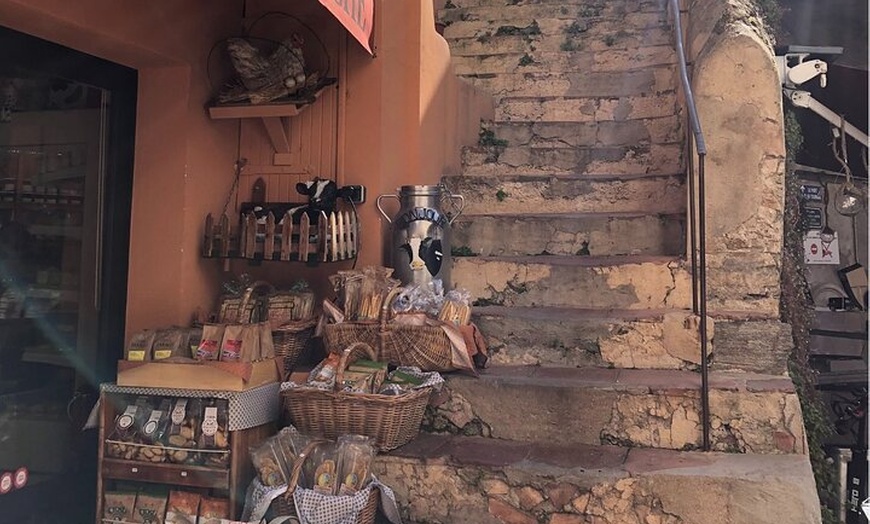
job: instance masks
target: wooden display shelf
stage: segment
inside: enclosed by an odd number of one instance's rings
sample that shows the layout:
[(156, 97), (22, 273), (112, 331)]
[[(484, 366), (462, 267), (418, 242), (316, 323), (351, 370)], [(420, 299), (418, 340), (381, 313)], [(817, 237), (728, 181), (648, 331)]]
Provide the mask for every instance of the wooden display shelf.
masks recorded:
[(138, 461), (104, 458), (102, 462), (101, 473), (104, 479), (122, 480), (165, 484), (201, 488), (211, 488), (225, 490), (230, 489), (230, 471), (226, 469), (221, 469), (199, 466), (168, 463), (150, 463)]
[[(115, 388), (119, 391), (108, 392), (101, 387), (99, 441), (96, 514), (96, 522), (100, 524), (103, 520), (103, 503), (106, 484), (119, 481), (184, 487), (198, 490), (209, 489), (217, 491), (217, 496), (230, 498), (231, 520), (241, 516), (247, 488), (255, 474), (248, 452), (276, 432), (274, 420), (255, 426), (229, 431), (229, 468), (222, 468), (168, 463), (153, 463), (112, 458), (106, 454), (106, 442), (114, 424), (114, 420), (122, 403), (116, 402), (114, 397), (132, 394), (150, 396), (164, 396), (165, 389), (153, 388)], [(211, 396), (223, 394), (213, 391), (189, 390), (190, 397), (205, 398), (222, 398)], [(177, 396), (186, 396), (184, 390), (173, 390)]]

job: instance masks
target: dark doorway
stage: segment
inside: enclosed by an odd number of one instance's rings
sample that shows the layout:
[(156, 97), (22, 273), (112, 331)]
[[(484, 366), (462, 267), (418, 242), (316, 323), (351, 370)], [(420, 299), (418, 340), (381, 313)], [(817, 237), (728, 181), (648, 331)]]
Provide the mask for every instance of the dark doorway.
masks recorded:
[(95, 523), (97, 430), (84, 428), (101, 383), (114, 377), (113, 364), (120, 356), (124, 336), (137, 77), (135, 70), (9, 29), (0, 28), (0, 163), (0, 516), (12, 523)]

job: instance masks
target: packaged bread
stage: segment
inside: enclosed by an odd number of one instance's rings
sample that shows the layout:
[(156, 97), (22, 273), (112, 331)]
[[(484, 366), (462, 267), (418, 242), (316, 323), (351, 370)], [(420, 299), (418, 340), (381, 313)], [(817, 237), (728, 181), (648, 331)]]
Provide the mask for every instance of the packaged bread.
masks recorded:
[(337, 442), (338, 468), (337, 485), (338, 483), (337, 494), (342, 496), (353, 495), (367, 485), (370, 475), (371, 465), (376, 453), (370, 437), (359, 435), (341, 435)]
[(329, 441), (324, 441), (313, 446), (303, 465), (303, 476), (305, 483), (303, 486), (325, 495), (334, 495), (336, 490), (337, 470), (337, 450), (335, 442)]
[(285, 460), (284, 452), (281, 448), (281, 445), (277, 438), (273, 437), (266, 440), (260, 445), (250, 450), (252, 462), (256, 470), (261, 483), (266, 486), (273, 487), (287, 484), (288, 477), (287, 476), (288, 466)]

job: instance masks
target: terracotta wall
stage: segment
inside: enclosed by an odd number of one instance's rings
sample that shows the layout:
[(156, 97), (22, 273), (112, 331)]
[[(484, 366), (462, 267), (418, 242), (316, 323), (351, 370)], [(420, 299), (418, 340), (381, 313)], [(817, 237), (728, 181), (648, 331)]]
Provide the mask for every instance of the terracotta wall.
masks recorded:
[(74, 2), (55, 0), (0, 0), (0, 24), (138, 69), (139, 81), (127, 318), (127, 332), (145, 327), (189, 322), (192, 310), (212, 303), (220, 272), (214, 261), (202, 260), (197, 253), (203, 214), (221, 207), (230, 185), (237, 138), (236, 129), (213, 125), (203, 107), (211, 91), (205, 68), (206, 57), (215, 40), (237, 30), (242, 0), (156, 0), (145, 2), (106, 0), (81, 0)]
[[(204, 106), (221, 79), (209, 78), (207, 57), (215, 42), (240, 32), (244, 17), (242, 0), (152, 0), (146, 3), (129, 0), (0, 0), (0, 24), (137, 69), (139, 82), (127, 317), (127, 332), (175, 323), (186, 324), (195, 310), (213, 308), (221, 279), (228, 277), (221, 263), (198, 256), (204, 214), (221, 212), (234, 180), (233, 164), (240, 155), (250, 159), (233, 204), (245, 200), (256, 177), (266, 177), (269, 199), (296, 201), (295, 182), (316, 176), (335, 177), (340, 184), (363, 184), (368, 190), (368, 201), (358, 208), (363, 226), (361, 253), (357, 265), (382, 264), (386, 229), (374, 206), (375, 197), (405, 184), (436, 183), (441, 174), (459, 169), (459, 144), (475, 142), (480, 118), (491, 114), (491, 103), (452, 76), (447, 45), (435, 31), (431, 1), (375, 0), (374, 58), (353, 41), (316, 1), (249, 0), (247, 21), (266, 11), (276, 9), (292, 13), (318, 32), (330, 54), (330, 71), (339, 81), (314, 105), (286, 125), (297, 159), (290, 167), (268, 165), (272, 149), (260, 120), (210, 120)], [(327, 292), (327, 276), (350, 263), (326, 264), (310, 269), (299, 264), (265, 263), (257, 268), (235, 262), (229, 266), (233, 273), (247, 272), (280, 285), (299, 278), (307, 278), (321, 294)]]

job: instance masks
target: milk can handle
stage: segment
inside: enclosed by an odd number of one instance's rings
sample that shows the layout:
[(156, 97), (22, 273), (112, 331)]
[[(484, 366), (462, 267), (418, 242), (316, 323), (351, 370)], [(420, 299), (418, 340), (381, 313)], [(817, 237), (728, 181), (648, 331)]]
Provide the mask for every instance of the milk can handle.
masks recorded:
[(459, 194), (452, 194), (447, 197), (451, 200), (458, 200), (460, 204), (459, 204), (457, 212), (450, 219), (448, 223), (452, 225), (455, 220), (459, 217), (464, 209), (466, 203), (464, 197)]
[(395, 194), (384, 194), (377, 197), (376, 201), (376, 205), (378, 209), (383, 216), (387, 221), (388, 223), (392, 224), (392, 220), (387, 214), (382, 207), (381, 203), (382, 199), (393, 198), (400, 202), (399, 196)]

